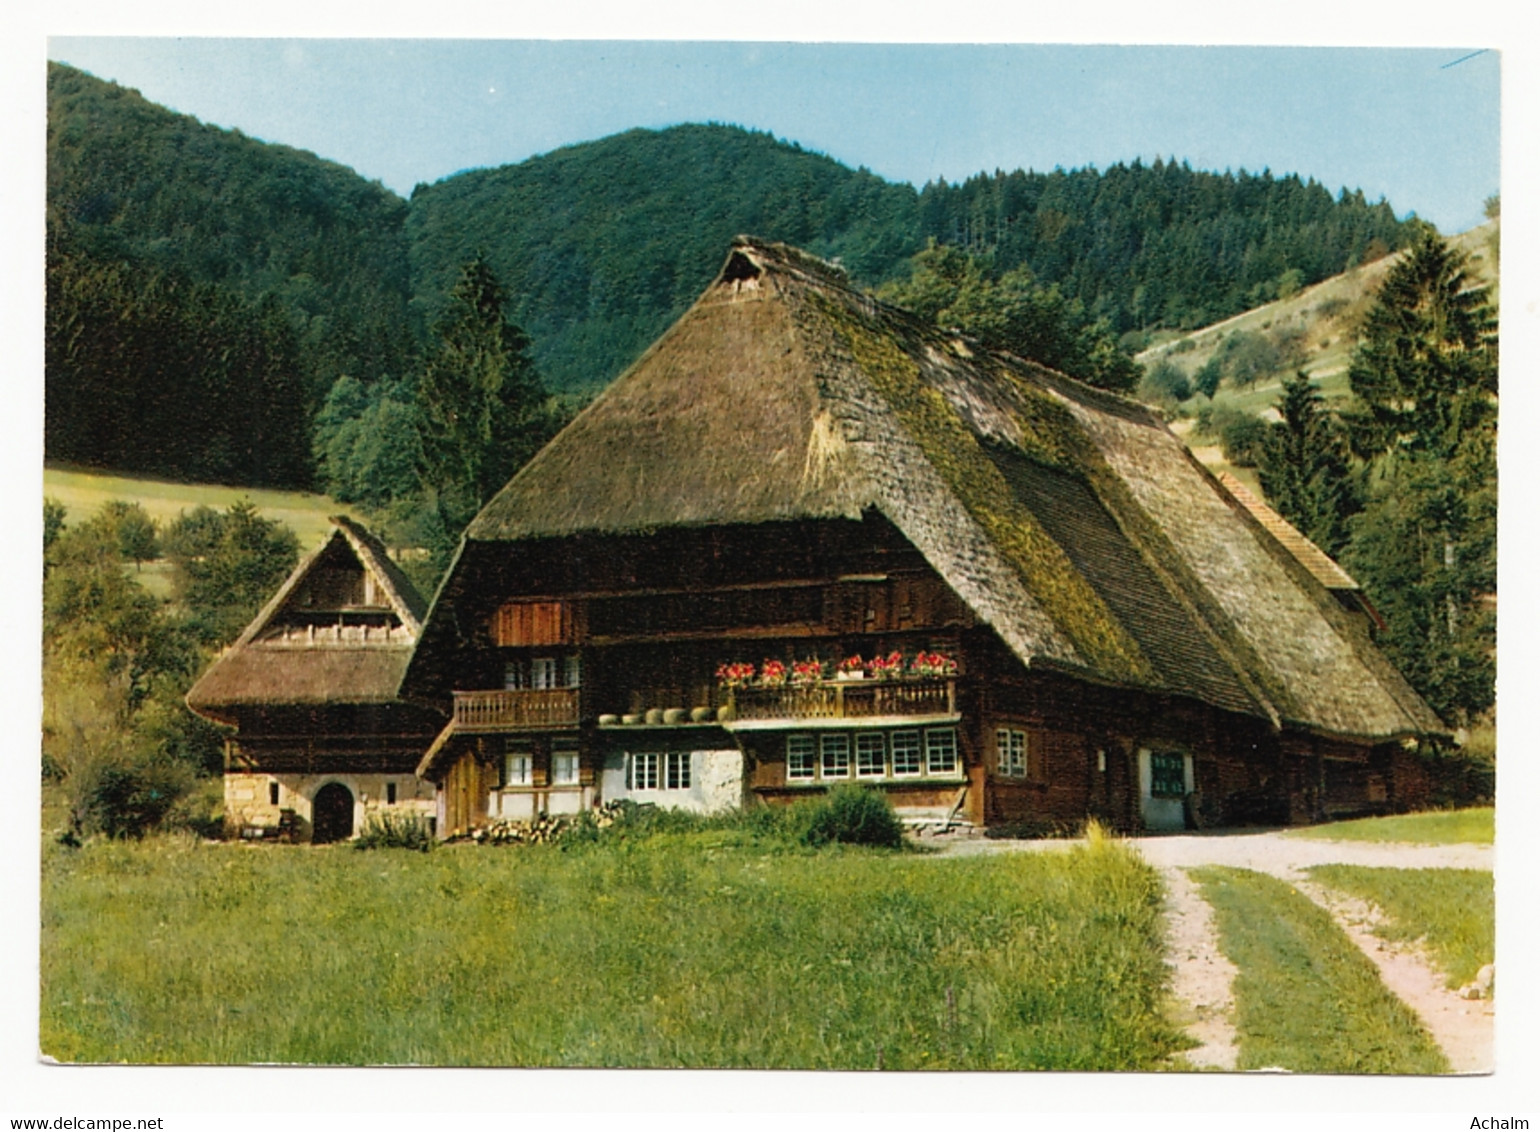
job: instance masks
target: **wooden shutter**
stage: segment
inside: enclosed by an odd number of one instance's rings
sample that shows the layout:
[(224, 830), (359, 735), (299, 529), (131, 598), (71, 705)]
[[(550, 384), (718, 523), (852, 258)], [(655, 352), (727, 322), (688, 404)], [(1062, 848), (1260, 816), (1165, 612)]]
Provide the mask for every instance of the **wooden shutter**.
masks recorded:
[(493, 615), (491, 633), (494, 645), (506, 647), (570, 644), (575, 642), (574, 619), (570, 603), (557, 601), (541, 602), (509, 602), (500, 607)]

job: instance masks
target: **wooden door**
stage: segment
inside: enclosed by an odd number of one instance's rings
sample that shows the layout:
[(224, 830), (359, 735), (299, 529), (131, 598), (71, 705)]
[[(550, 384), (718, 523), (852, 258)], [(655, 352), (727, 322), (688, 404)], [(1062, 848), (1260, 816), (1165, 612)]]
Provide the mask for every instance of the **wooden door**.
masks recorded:
[(354, 801), (351, 791), (341, 783), (331, 782), (322, 787), (315, 796), (312, 809), (312, 842), (320, 844), (347, 839), (353, 835)]

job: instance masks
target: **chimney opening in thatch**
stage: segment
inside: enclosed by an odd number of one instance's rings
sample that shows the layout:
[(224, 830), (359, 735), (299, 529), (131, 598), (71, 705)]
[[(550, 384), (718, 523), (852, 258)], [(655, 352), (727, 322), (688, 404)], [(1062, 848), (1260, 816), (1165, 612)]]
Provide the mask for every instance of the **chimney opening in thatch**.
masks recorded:
[(722, 282), (731, 283), (749, 280), (757, 280), (762, 273), (762, 269), (746, 255), (740, 251), (734, 251), (731, 255), (722, 272)]

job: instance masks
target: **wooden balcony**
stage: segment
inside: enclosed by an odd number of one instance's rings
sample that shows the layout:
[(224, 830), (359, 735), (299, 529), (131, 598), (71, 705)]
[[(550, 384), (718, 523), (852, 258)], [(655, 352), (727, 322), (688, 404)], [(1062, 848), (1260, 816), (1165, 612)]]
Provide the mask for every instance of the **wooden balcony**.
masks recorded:
[(874, 723), (917, 718), (941, 719), (956, 716), (956, 680), (948, 678), (891, 680), (887, 681), (824, 681), (816, 684), (773, 688), (756, 687), (737, 689), (733, 694), (735, 725), (785, 721), (869, 721)]
[(575, 688), (454, 692), (454, 722), (456, 730), (462, 732), (494, 732), (551, 727), (574, 726), (579, 722), (579, 689)]

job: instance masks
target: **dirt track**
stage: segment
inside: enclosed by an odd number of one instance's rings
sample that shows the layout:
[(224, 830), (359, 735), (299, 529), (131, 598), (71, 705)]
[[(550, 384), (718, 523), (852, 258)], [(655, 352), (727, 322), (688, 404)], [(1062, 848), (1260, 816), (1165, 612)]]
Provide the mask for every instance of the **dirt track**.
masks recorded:
[[(1269, 832), (1202, 833), (1133, 837), (1127, 842), (1163, 873), (1168, 889), (1167, 955), (1173, 970), (1173, 989), (1185, 1016), (1189, 1033), (1202, 1044), (1186, 1056), (1199, 1068), (1234, 1069), (1236, 1057), (1230, 985), (1236, 971), (1218, 947), (1211, 911), (1184, 870), (1210, 864), (1249, 869), (1279, 877), (1331, 912), (1350, 939), (1375, 963), (1386, 986), (1418, 1013), (1458, 1074), (1493, 1071), (1493, 1005), (1490, 999), (1466, 1000), (1450, 989), (1419, 947), (1389, 944), (1372, 934), (1376, 913), (1364, 904), (1309, 882), (1304, 870), (1323, 864), (1346, 864), (1372, 867), (1493, 869), (1493, 847), (1473, 844), (1433, 845), (1314, 840)], [(969, 839), (946, 844), (943, 855), (1059, 851), (1078, 842)]]

